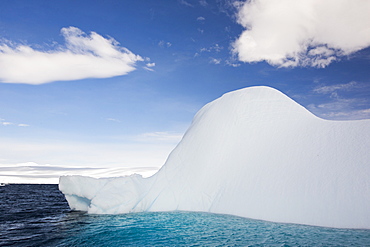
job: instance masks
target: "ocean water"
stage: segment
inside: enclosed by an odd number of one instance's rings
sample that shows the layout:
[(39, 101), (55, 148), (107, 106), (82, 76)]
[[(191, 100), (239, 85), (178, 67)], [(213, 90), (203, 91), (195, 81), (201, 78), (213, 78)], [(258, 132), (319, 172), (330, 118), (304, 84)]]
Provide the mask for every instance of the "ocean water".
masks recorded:
[(118, 215), (90, 215), (80, 212), (70, 211), (67, 203), (56, 185), (15, 185), (0, 186), (0, 246), (370, 246), (370, 230), (336, 229), (301, 225), (274, 223), (232, 216), (195, 212), (154, 212)]

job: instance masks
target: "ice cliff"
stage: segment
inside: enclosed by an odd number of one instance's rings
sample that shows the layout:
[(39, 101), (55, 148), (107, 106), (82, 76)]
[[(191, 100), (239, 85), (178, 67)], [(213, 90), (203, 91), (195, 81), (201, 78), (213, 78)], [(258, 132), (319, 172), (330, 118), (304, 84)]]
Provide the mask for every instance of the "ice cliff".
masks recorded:
[(78, 176), (66, 176), (60, 178), (59, 188), (64, 193), (71, 208), (98, 214), (112, 214), (147, 211), (164, 211), (175, 210), (200, 211), (235, 215), (271, 221), (346, 228), (370, 228), (370, 120), (346, 121), (331, 121), (320, 119), (279, 91), (266, 87), (251, 87), (228, 93), (203, 107), (197, 114), (182, 140), (169, 156), (163, 167), (152, 177), (144, 179), (137, 175), (118, 178), (100, 179)]

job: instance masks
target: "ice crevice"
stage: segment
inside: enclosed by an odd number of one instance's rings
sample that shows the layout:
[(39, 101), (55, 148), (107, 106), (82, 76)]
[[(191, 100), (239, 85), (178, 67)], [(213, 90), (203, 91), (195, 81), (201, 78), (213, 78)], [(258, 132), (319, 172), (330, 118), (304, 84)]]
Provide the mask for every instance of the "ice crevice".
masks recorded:
[(149, 211), (170, 211), (174, 210), (197, 211), (228, 214), (251, 218), (271, 221), (343, 228), (370, 228), (370, 120), (344, 121), (332, 121), (320, 119), (284, 94), (275, 89), (267, 87), (251, 87), (228, 93), (203, 107), (195, 116), (190, 127), (176, 148), (172, 151), (163, 167), (153, 177), (145, 178), (137, 175), (115, 178), (100, 179), (78, 176), (64, 176), (60, 178), (59, 188), (65, 195), (71, 209), (82, 210), (89, 213), (110, 214)]

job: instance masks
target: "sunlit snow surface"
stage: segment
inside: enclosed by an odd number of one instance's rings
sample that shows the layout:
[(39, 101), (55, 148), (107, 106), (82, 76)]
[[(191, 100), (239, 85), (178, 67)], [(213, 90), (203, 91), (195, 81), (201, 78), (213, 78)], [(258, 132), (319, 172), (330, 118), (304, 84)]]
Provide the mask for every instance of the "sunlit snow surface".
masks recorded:
[(60, 177), (59, 189), (64, 193), (71, 208), (97, 214), (115, 214), (132, 212), (181, 210), (220, 213), (271, 221), (346, 228), (370, 228), (370, 120), (348, 121), (331, 121), (320, 119), (277, 90), (266, 87), (252, 87), (229, 93), (203, 107), (196, 115), (190, 127), (177, 147), (173, 150), (165, 164), (154, 176), (144, 179), (138, 176), (104, 179), (96, 179), (79, 176)]

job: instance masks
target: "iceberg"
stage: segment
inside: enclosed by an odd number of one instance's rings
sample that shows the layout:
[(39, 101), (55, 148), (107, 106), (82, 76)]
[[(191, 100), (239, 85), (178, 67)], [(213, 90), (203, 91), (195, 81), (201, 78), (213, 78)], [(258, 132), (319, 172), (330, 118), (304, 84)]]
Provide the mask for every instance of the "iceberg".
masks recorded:
[(115, 178), (98, 179), (80, 176), (60, 176), (59, 189), (63, 192), (71, 208), (94, 214), (116, 214), (149, 211), (198, 211), (233, 215), (269, 221), (342, 228), (370, 228), (370, 120), (342, 121), (332, 121), (319, 118), (278, 90), (272, 88), (257, 86), (243, 89), (228, 93), (206, 105), (196, 114), (191, 125), (178, 145), (170, 154), (162, 168), (148, 179), (137, 175)]

